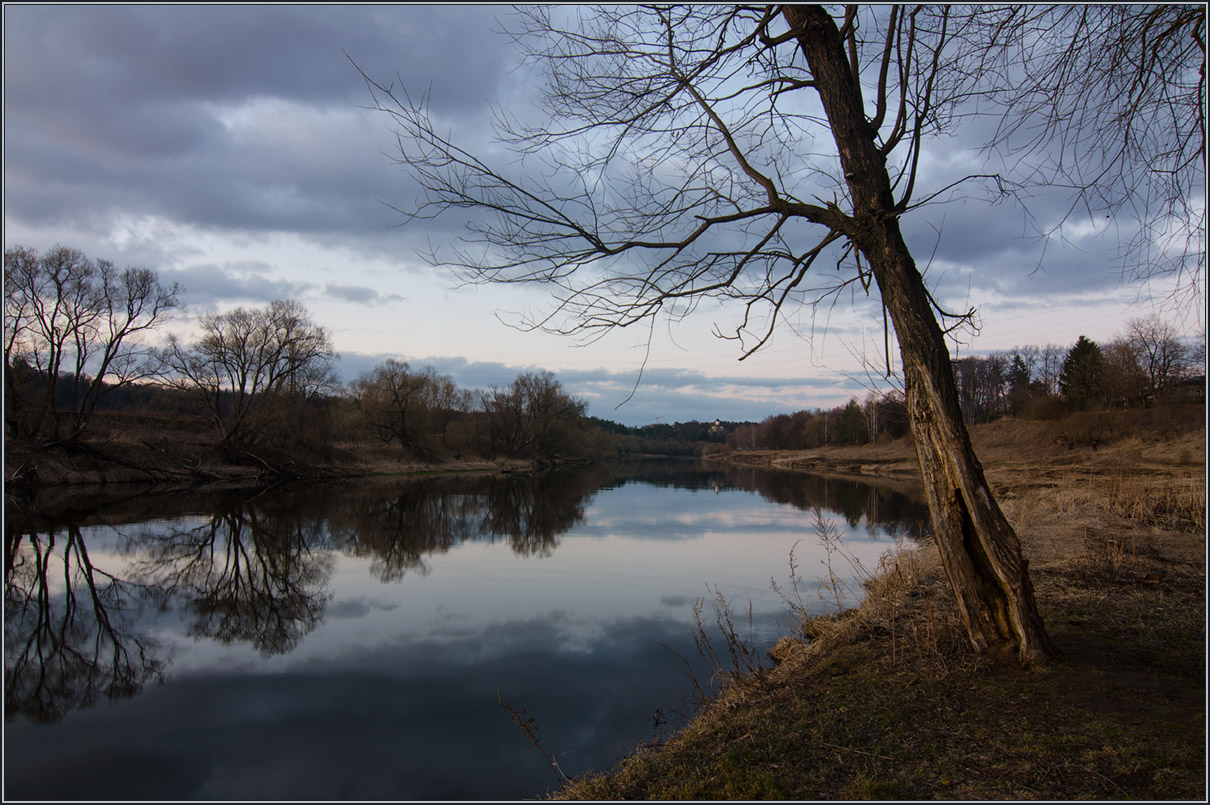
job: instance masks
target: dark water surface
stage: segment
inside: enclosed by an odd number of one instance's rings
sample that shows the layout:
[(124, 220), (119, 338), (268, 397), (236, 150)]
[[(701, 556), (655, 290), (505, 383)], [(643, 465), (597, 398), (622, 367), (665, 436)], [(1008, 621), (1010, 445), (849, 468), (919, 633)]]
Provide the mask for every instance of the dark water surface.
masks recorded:
[[(279, 487), (275, 489), (60, 499), (50, 506), (6, 501), (4, 798), (8, 799), (167, 800), (319, 800), (512, 799), (538, 796), (558, 785), (553, 771), (499, 701), (533, 721), (542, 746), (569, 776), (610, 766), (636, 744), (667, 735), (691, 711), (693, 684), (681, 659), (690, 661), (703, 687), (711, 672), (694, 647), (694, 604), (704, 599), (703, 619), (713, 626), (715, 589), (732, 603), (734, 623), (755, 648), (765, 649), (792, 628), (784, 593), (793, 592), (789, 558), (793, 548), (801, 600), (813, 610), (835, 609), (833, 592), (820, 588), (829, 558), (811, 524), (818, 505), (844, 538), (844, 551), (871, 570), (894, 541), (918, 536), (926, 511), (910, 494), (798, 474), (677, 461), (653, 461), (563, 470), (530, 476), (399, 479)], [(836, 575), (852, 578), (849, 561), (830, 553)]]

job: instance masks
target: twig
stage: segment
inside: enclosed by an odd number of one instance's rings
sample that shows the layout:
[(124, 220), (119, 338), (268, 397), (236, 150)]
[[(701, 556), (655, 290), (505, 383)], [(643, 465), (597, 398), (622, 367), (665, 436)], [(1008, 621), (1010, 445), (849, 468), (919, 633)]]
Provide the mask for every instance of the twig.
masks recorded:
[(865, 751), (851, 747), (838, 745), (822, 741), (819, 741), (821, 745), (830, 747), (835, 749), (862, 754), (868, 756), (895, 762), (896, 759), (887, 756)]
[(707, 701), (707, 697), (699, 683), (696, 674), (694, 673), (690, 664), (686, 658), (663, 642), (657, 643), (670, 652), (679, 659), (684, 665), (686, 673), (693, 685), (699, 705), (703, 704)]
[(499, 689), (497, 691), (497, 698), (500, 705), (510, 716), (513, 721), (530, 740), (533, 745), (542, 755), (562, 785), (571, 781), (562, 771), (554, 755), (548, 755), (541, 745), (537, 736), (535, 721), (532, 716), (526, 716), (524, 709), (520, 712), (503, 702)]

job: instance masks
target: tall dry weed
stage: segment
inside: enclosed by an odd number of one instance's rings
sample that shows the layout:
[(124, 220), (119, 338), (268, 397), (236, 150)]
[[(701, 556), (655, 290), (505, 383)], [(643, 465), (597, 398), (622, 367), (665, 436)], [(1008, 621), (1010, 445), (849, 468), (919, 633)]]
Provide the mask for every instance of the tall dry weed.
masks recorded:
[[(817, 596), (826, 605), (834, 606), (837, 613), (841, 613), (859, 601), (861, 596), (846, 579), (841, 563), (846, 564), (853, 579), (863, 584), (871, 574), (846, 546), (839, 531), (831, 520), (825, 516), (818, 506), (813, 511), (813, 529), (824, 552), (824, 564), (827, 574), (817, 587)], [(771, 587), (796, 616), (802, 619), (811, 617), (810, 605), (804, 600), (796, 552), (802, 540), (797, 540), (789, 553), (790, 585), (788, 589), (781, 586), (775, 578), (771, 578)]]
[(532, 716), (528, 716), (524, 710), (519, 710), (505, 703), (499, 690), (497, 690), (497, 699), (499, 704), (508, 714), (510, 718), (542, 756), (554, 774), (560, 786), (568, 784), (570, 780), (559, 765), (556, 756), (547, 752), (543, 747), (537, 735), (537, 728), (535, 720)]
[[(814, 616), (801, 607), (795, 607), (802, 617), (799, 628), (812, 647), (812, 654), (821, 660), (846, 645), (872, 637), (883, 638), (878, 644), (886, 647), (891, 665), (911, 665), (917, 669), (926, 668), (939, 678), (947, 677), (955, 668), (968, 666), (975, 656), (967, 650), (957, 612), (934, 547), (900, 543), (882, 555), (876, 572), (871, 572), (840, 547), (841, 541), (832, 554), (855, 562), (849, 567), (864, 589), (865, 597), (853, 608)], [(801, 597), (785, 593), (773, 584), (786, 602), (801, 601)], [(829, 565), (829, 575), (839, 578), (836, 565)], [(835, 589), (825, 583), (820, 589)]]
[(1186, 531), (1204, 531), (1206, 527), (1204, 479), (1191, 476), (1180, 478), (1160, 478), (1127, 474), (1120, 471), (1105, 482), (1104, 489), (1114, 513), (1138, 525), (1154, 525)]
[(1137, 564), (1139, 556), (1139, 545), (1136, 537), (1133, 533), (1111, 532), (1084, 527), (1083, 532), (1083, 562), (1087, 571), (1113, 578), (1132, 572)]
[(708, 704), (718, 692), (739, 687), (760, 688), (767, 686), (769, 668), (765, 663), (765, 655), (756, 646), (754, 635), (754, 614), (752, 604), (749, 600), (747, 617), (748, 625), (747, 636), (743, 635), (737, 626), (731, 603), (715, 584), (712, 589), (708, 584), (710, 607), (713, 613), (714, 629), (709, 628), (706, 612), (707, 598), (698, 598), (693, 607), (694, 625), (691, 633), (698, 656), (706, 662), (710, 675), (704, 686), (689, 660), (664, 642), (659, 644), (681, 660), (685, 672), (693, 686), (692, 709), (700, 710)]

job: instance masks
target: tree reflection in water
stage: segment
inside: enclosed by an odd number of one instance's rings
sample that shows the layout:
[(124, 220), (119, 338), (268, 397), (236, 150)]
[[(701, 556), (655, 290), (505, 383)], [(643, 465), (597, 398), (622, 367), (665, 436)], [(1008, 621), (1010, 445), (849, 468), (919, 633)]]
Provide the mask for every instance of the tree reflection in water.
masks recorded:
[[(276, 491), (270, 494), (227, 493), (210, 503), (214, 511), (201, 525), (185, 526), (183, 520), (113, 526), (136, 559), (119, 572), (100, 568), (91, 561), (80, 524), (47, 529), (6, 518), (5, 631), (6, 718), (24, 714), (40, 722), (54, 721), (101, 698), (133, 697), (148, 681), (161, 681), (166, 663), (157, 653), (163, 647), (135, 626), (148, 604), (163, 610), (179, 607), (194, 617), (187, 634), (225, 644), (248, 643), (266, 657), (289, 652), (323, 620), (335, 550), (370, 558), (372, 573), (383, 582), (398, 582), (407, 572), (427, 573), (424, 557), (466, 541), (506, 539), (517, 554), (547, 556), (558, 543), (558, 537), (584, 518), (584, 502), (601, 481), (598, 472), (511, 477), (443, 478), (394, 485), (334, 485), (326, 495), (316, 495), (313, 488)], [(122, 515), (109, 511), (93, 520), (118, 521)], [(72, 517), (88, 522), (77, 506)]]
[(399, 581), (408, 573), (427, 574), (426, 556), (445, 552), (462, 542), (507, 540), (514, 553), (524, 556), (550, 556), (562, 535), (584, 519), (584, 508), (591, 494), (601, 487), (601, 473), (609, 474), (609, 469), (596, 468), (512, 477), (433, 478), (403, 483), (395, 481), (372, 484), (348, 484), (332, 489), (326, 515), (333, 547), (357, 557), (370, 557), (373, 576), (385, 582)]
[[(591, 497), (601, 490), (636, 483), (702, 489), (739, 488), (808, 511), (817, 507), (840, 512), (853, 528), (864, 521), (868, 530), (896, 536), (920, 536), (926, 510), (908, 491), (889, 491), (854, 482), (739, 467), (710, 467), (684, 461), (605, 465), (515, 476), (443, 477), (350, 482), (162, 498), (140, 497), (91, 509), (75, 504), (64, 527), (11, 508), (6, 518), (5, 621), (6, 718), (22, 713), (37, 721), (52, 721), (100, 699), (134, 696), (146, 683), (164, 678), (163, 648), (139, 624), (153, 624), (151, 609), (178, 609), (189, 616), (188, 636), (227, 644), (249, 644), (265, 657), (289, 652), (321, 623), (332, 594), (329, 588), (337, 552), (368, 559), (371, 575), (383, 582), (398, 583), (409, 574), (427, 574), (426, 558), (468, 541), (506, 542), (518, 556), (550, 556), (568, 531), (582, 522)], [(88, 526), (101, 524), (117, 531), (128, 557), (96, 566), (83, 538)]]
[(253, 645), (264, 657), (289, 652), (322, 621), (324, 609), (332, 594), (324, 589), (332, 569), (332, 557), (323, 547), (322, 522), (299, 512), (286, 509), (261, 510), (250, 506), (232, 506), (200, 526), (148, 535), (145, 545), (147, 557), (134, 565), (137, 576), (175, 600), (183, 601), (196, 618), (189, 628), (189, 636), (213, 639), (225, 645), (243, 642)]
[(133, 697), (147, 682), (162, 679), (163, 662), (155, 656), (158, 644), (134, 626), (145, 603), (162, 601), (162, 591), (154, 586), (124, 579), (93, 565), (78, 525), (42, 532), (23, 533), (10, 523), (6, 525), (5, 602), (5, 719), (21, 714), (43, 723), (57, 721), (71, 710), (90, 706), (103, 696), (111, 699)]

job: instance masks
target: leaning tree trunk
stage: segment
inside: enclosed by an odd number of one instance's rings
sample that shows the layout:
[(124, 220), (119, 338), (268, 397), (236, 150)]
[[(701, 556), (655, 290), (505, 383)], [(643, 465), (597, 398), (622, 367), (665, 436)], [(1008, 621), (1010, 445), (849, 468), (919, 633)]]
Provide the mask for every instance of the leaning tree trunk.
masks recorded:
[(834, 20), (819, 6), (789, 5), (783, 11), (806, 58), (830, 124), (853, 201), (853, 211), (844, 232), (868, 260), (896, 332), (901, 352), (910, 425), (924, 482), (934, 536), (970, 642), (976, 650), (996, 661), (1014, 657), (1023, 664), (1044, 663), (1055, 655), (1042, 624), (1018, 538), (992, 496), (962, 420), (950, 357), (922, 278), (900, 233), (886, 162), (868, 122)]
[(1032, 587), (1017, 536), (993, 498), (961, 417), (951, 363), (940, 328), (931, 312), (923, 281), (902, 239), (897, 223), (892, 217), (870, 237), (876, 250), (867, 253), (899, 339), (910, 425), (925, 486), (935, 538), (972, 645), (995, 660), (1012, 653), (1023, 663), (1043, 662), (1054, 655), (1036, 608)]

